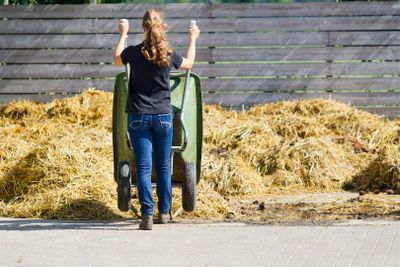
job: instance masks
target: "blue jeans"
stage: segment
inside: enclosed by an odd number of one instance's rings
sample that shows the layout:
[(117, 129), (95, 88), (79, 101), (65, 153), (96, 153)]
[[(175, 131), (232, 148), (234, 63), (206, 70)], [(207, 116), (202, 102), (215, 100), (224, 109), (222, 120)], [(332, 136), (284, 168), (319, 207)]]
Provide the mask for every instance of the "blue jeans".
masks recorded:
[(136, 164), (136, 179), (142, 215), (152, 215), (154, 208), (152, 193), (151, 173), (152, 169), (152, 157), (153, 155), (156, 179), (158, 202), (158, 211), (161, 213), (168, 213), (170, 209), (171, 193), (171, 165), (170, 160), (172, 140), (172, 114), (134, 114), (130, 113), (128, 116), (128, 130), (133, 147)]

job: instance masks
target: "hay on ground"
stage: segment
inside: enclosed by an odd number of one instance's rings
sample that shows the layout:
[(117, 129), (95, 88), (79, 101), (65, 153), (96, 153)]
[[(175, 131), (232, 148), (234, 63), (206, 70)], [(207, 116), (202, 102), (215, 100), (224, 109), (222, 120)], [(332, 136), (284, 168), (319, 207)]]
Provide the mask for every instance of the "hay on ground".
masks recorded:
[[(266, 195), (314, 191), (367, 190), (394, 190), (400, 194), (400, 153), (399, 148), (400, 122), (387, 120), (338, 102), (326, 100), (306, 100), (274, 103), (257, 106), (247, 111), (228, 111), (216, 106), (205, 106), (204, 117), (204, 145), (201, 181), (198, 186), (198, 206), (195, 212), (184, 216), (221, 219), (231, 216), (240, 217), (242, 200), (262, 197)], [(25, 101), (13, 102), (0, 108), (0, 216), (77, 219), (102, 219), (132, 216), (117, 211), (115, 183), (113, 179), (113, 167), (111, 122), (112, 94), (94, 90), (88, 90), (78, 96), (59, 100), (44, 104)], [(177, 207), (181, 200), (179, 191), (173, 190), (173, 207)]]

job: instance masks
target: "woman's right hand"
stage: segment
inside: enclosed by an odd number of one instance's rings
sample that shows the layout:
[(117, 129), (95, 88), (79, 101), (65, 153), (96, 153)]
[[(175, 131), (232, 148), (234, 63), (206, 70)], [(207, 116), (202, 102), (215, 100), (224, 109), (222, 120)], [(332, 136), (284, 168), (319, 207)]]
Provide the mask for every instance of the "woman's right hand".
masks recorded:
[(127, 34), (129, 29), (129, 25), (128, 20), (124, 19), (121, 19), (118, 26), (118, 31), (121, 35), (125, 35)]
[(181, 66), (178, 68), (187, 70), (192, 68), (195, 60), (196, 50), (196, 40), (199, 36), (200, 34), (200, 30), (197, 25), (193, 25), (195, 26), (190, 26), (189, 31), (189, 43), (188, 48), (186, 53), (186, 57), (183, 57), (183, 60)]
[(189, 35), (190, 39), (196, 40), (199, 36), (200, 34), (200, 30), (197, 25), (193, 26), (190, 26), (189, 31)]

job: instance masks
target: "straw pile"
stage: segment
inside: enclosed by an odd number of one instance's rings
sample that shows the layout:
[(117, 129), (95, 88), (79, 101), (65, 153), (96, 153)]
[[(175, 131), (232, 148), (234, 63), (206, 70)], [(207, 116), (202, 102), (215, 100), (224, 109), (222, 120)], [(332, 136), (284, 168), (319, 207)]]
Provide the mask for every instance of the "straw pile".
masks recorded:
[[(274, 103), (255, 107), (247, 111), (236, 112), (224, 110), (217, 106), (205, 106), (205, 130), (202, 172), (202, 179), (198, 186), (198, 206), (195, 212), (184, 216), (221, 219), (234, 217), (240, 220), (240, 202), (275, 194), (352, 190), (400, 192), (400, 121), (389, 121), (338, 102), (325, 100), (308, 100)], [(43, 104), (22, 101), (11, 103), (0, 108), (0, 216), (78, 219), (105, 219), (131, 215), (120, 213), (116, 207), (116, 185), (113, 180), (111, 122), (112, 94), (93, 90), (89, 90), (78, 96)], [(180, 204), (180, 190), (173, 190), (173, 208)]]
[(71, 219), (108, 218), (118, 216), (114, 203), (116, 196), (114, 183), (111, 178), (113, 165), (112, 160), (111, 140), (110, 110), (112, 95), (93, 91), (88, 91), (78, 97), (55, 101), (48, 104), (40, 104), (28, 102), (15, 102), (1, 108), (0, 115), (0, 214), (4, 216), (21, 217), (59, 218)]

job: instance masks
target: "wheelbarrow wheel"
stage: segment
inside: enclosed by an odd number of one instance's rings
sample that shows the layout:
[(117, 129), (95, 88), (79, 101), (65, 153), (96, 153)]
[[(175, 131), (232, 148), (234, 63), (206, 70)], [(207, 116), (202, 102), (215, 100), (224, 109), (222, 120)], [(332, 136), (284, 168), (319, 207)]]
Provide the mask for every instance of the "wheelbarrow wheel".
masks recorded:
[(124, 161), (119, 163), (118, 168), (118, 185), (117, 189), (118, 197), (118, 206), (119, 210), (126, 212), (130, 210), (131, 198), (131, 169), (129, 163), (126, 161)]
[(182, 205), (184, 210), (188, 212), (190, 212), (194, 210), (196, 202), (196, 167), (195, 163), (185, 162), (184, 163), (184, 171), (182, 187)]

